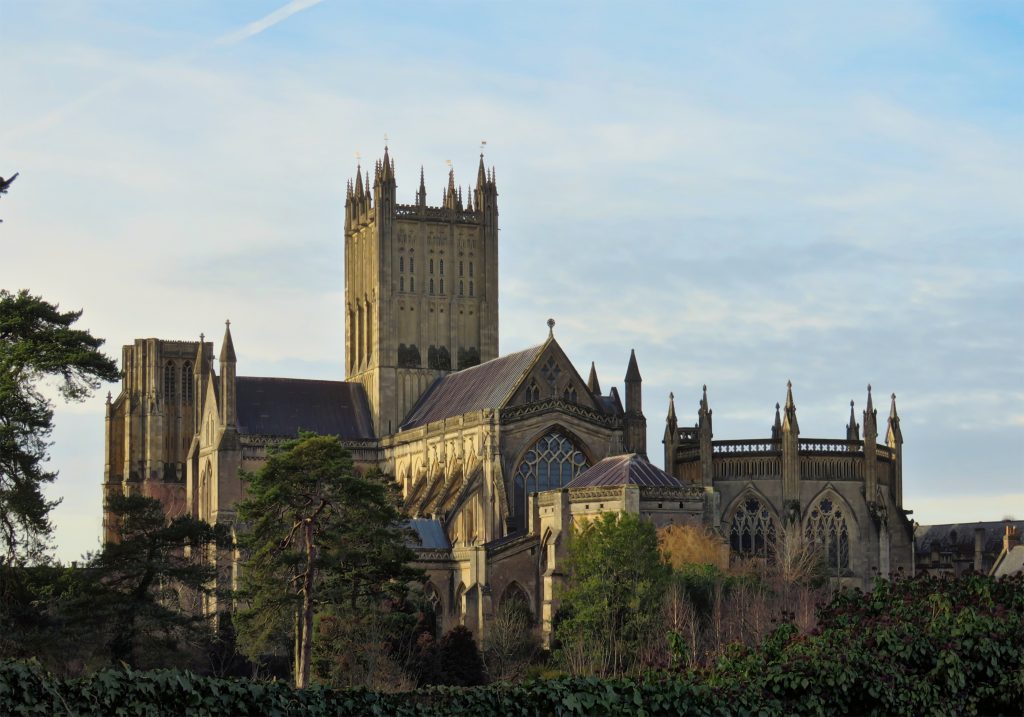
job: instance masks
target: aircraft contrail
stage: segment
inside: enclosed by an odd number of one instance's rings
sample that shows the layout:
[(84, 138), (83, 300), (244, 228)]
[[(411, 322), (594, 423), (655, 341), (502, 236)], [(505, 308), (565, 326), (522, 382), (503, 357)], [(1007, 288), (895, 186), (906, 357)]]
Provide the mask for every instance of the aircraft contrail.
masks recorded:
[[(150, 65), (139, 70), (130, 70), (92, 89), (63, 105), (34, 120), (13, 129), (0, 137), (1, 141), (8, 142), (58, 125), (77, 110), (90, 104), (98, 99), (115, 93), (133, 81), (145, 75), (154, 65)], [(293, 0), (263, 17), (186, 53), (170, 56), (158, 61), (155, 65), (172, 64), (192, 60), (211, 48), (235, 45), (261, 33), (300, 12), (319, 4), (325, 0)]]

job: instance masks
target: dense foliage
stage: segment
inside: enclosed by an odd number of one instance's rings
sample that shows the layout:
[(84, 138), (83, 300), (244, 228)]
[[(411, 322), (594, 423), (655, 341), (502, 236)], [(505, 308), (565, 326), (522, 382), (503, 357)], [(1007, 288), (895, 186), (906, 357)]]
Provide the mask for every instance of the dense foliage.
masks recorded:
[(81, 316), (81, 311), (60, 311), (58, 307), (24, 290), (14, 294), (0, 289), (0, 537), (1, 561), (7, 565), (42, 561), (52, 528), (48, 514), (57, 502), (44, 497), (43, 487), (56, 478), (56, 473), (46, 469), (47, 451), (53, 424), (53, 404), (44, 396), (42, 382), (48, 378), (55, 378), (61, 396), (66, 400), (81, 401), (104, 381), (117, 381), (119, 374), (115, 362), (100, 351), (104, 340), (93, 337), (87, 330), (71, 328)]
[(561, 595), (561, 613), (554, 634), (560, 646), (560, 656), (568, 670), (575, 675), (596, 674), (610, 676), (633, 673), (639, 665), (644, 647), (658, 630), (663, 598), (671, 570), (659, 551), (657, 535), (653, 524), (633, 514), (607, 512), (573, 529), (568, 546), (568, 585)]
[(0, 637), (0, 657), (35, 657), (48, 667), (63, 674), (75, 674), (121, 664), (138, 668), (197, 666), (210, 636), (207, 623), (193, 608), (203, 596), (209, 594), (214, 571), (203, 555), (217, 544), (218, 534), (210, 525), (183, 516), (168, 523), (158, 500), (141, 496), (113, 497), (107, 502), (120, 539), (71, 569), (52, 565), (25, 567), (0, 566), (4, 598)]
[(435, 687), (399, 694), (382, 694), (364, 690), (292, 689), (282, 683), (262, 683), (197, 677), (189, 673), (108, 671), (78, 680), (56, 679), (31, 663), (8, 662), (0, 666), (0, 712), (30, 715), (84, 713), (156, 715), (172, 705), (182, 714), (235, 715), (566, 715), (987, 714), (1020, 714), (1024, 699), (1024, 576), (1000, 579), (972, 576), (956, 580), (926, 577), (877, 585), (871, 593), (844, 592), (822, 609), (817, 633), (801, 636), (789, 622), (779, 626), (758, 650), (739, 649), (710, 670), (663, 673), (642, 680), (575, 678), (465, 688)]
[(337, 438), (305, 434), (273, 451), (259, 471), (245, 475), (248, 496), (237, 508), (245, 529), (239, 535), (244, 557), (242, 598), (245, 606), (237, 615), (239, 640), (249, 657), (255, 660), (291, 644), (296, 685), (308, 686), (312, 671), (317, 618), (338, 614), (373, 613), (384, 599), (404, 596), (406, 583), (422, 575), (408, 566), (416, 556), (406, 545), (409, 536), (403, 527), (393, 491), (393, 481), (377, 476), (362, 476), (354, 470), (351, 457)]

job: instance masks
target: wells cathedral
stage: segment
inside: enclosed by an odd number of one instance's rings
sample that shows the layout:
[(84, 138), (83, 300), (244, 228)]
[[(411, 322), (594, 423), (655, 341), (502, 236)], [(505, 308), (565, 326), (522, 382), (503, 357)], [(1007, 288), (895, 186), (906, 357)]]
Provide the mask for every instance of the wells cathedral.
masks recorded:
[[(671, 395), (668, 400), (662, 468), (649, 461), (640, 366), (634, 352), (623, 352), (623, 390), (602, 387), (593, 363), (585, 380), (555, 339), (553, 320), (538, 344), (499, 356), (498, 255), (499, 219), (496, 177), (481, 158), (474, 187), (463, 193), (451, 173), (439, 206), (428, 205), (422, 172), (414, 204), (397, 202), (395, 166), (387, 150), (372, 172), (357, 171), (344, 199), (345, 381), (241, 376), (229, 324), (220, 343), (139, 338), (122, 349), (123, 388), (107, 405), (104, 496), (138, 493), (160, 499), (169, 517), (185, 514), (231, 526), (244, 489), (239, 470), (258, 470), (269, 448), (302, 430), (340, 437), (360, 469), (379, 468), (399, 483), (411, 525), (419, 535), (418, 562), (430, 578), (424, 588), (445, 629), (462, 622), (480, 636), (504, 600), (524, 599), (546, 632), (555, 613), (570, 525), (605, 510), (635, 512), (659, 525), (686, 524), (707, 527), (734, 559), (770, 559), (789, 540), (804, 540), (819, 549), (833, 578), (846, 584), (866, 586), (875, 575), (913, 570), (913, 528), (902, 503), (902, 435), (893, 395), (887, 418), (879, 419), (869, 387), (860, 422), (852, 404), (845, 436), (828, 440), (801, 436), (792, 386), (764, 438), (716, 441), (706, 386), (695, 415), (678, 414)], [(238, 577), (233, 555), (218, 557), (225, 582)]]

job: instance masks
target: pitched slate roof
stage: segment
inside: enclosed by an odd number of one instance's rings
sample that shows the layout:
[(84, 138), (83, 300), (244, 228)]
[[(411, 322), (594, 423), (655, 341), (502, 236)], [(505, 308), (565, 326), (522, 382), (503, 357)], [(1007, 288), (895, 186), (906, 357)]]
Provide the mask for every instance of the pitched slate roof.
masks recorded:
[(326, 435), (336, 435), (347, 440), (367, 440), (374, 439), (367, 398), (361, 384), (350, 382), (258, 377), (237, 377), (237, 411), (239, 432), (245, 434), (277, 436), (296, 436), (300, 429)]
[(451, 373), (437, 379), (414, 406), (399, 430), (418, 427), (440, 420), (479, 410), (500, 408), (510, 393), (520, 382), (546, 344), (542, 344), (528, 349), (497, 358), (474, 367)]
[[(943, 552), (949, 551), (973, 555), (974, 550), (975, 530), (983, 529), (982, 548), (983, 553), (998, 553), (1002, 548), (1002, 541), (1007, 521), (988, 521), (983, 522), (931, 525), (918, 525), (915, 529), (915, 539), (917, 554), (930, 553), (933, 547)], [(1024, 521), (1008, 521), (1020, 531), (1024, 531)]]
[(654, 466), (639, 454), (634, 453), (608, 457), (582, 472), (565, 486), (570, 489), (584, 487), (634, 485), (649, 487), (682, 487), (681, 482), (664, 471)]
[(410, 545), (410, 547), (427, 549), (450, 549), (452, 546), (440, 522), (435, 519), (410, 519), (407, 525), (415, 531), (419, 539), (419, 543)]

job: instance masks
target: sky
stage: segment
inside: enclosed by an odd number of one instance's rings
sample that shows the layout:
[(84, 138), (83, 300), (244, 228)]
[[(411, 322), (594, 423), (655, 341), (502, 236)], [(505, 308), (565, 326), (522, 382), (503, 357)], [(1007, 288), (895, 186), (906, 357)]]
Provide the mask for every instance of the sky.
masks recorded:
[[(633, 348), (644, 380), (649, 454), (658, 466), (669, 392), (682, 421), (695, 420), (702, 385), (707, 383), (716, 439), (765, 437), (790, 379), (804, 437), (843, 438), (852, 399), (860, 422), (869, 382), (883, 424), (895, 391), (904, 435), (904, 501), (920, 524), (1024, 518), (1024, 4), (1018, 2), (674, 2), (662, 3), (277, 0), (144, 2), (0, 0), (0, 176), (21, 175), (0, 203), (0, 288), (29, 290), (84, 314), (80, 325), (105, 338), (112, 356), (136, 337), (218, 338), (230, 317), (240, 374), (343, 379), (343, 201), (359, 153), (367, 165), (382, 154), (386, 135), (396, 167), (399, 201), (412, 202), (422, 164), (430, 203), (439, 203), (450, 159), (461, 185), (472, 183), (482, 140), (500, 192), (501, 353), (541, 343), (553, 316), (556, 337), (583, 375), (595, 360), (603, 389), (621, 384)], [(57, 406), (52, 457), (56, 557), (69, 561), (99, 547), (105, 393), (111, 384), (85, 403)]]

